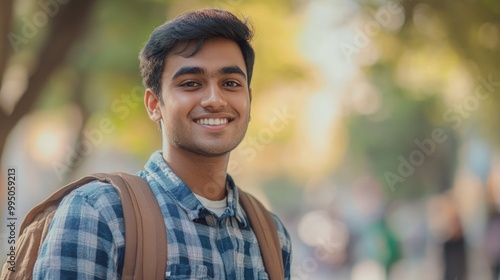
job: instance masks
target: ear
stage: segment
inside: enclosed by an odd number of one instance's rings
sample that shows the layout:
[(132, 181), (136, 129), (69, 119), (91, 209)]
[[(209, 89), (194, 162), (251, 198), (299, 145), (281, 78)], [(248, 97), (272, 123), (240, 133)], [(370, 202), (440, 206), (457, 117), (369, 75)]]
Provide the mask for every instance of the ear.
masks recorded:
[(156, 94), (149, 88), (147, 88), (145, 92), (144, 99), (144, 104), (149, 115), (150, 119), (156, 122), (160, 121), (161, 119), (160, 101)]
[(252, 95), (252, 90), (253, 89), (249, 88), (249, 100), (250, 102), (249, 107), (250, 105), (249, 111), (250, 109), (249, 118), (249, 122), (251, 119), (251, 111)]

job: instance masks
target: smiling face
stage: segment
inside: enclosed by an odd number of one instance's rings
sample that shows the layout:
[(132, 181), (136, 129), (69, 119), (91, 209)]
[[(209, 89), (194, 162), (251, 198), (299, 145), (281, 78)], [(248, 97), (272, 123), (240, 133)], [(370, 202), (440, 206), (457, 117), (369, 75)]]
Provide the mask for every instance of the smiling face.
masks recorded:
[(250, 90), (248, 86), (246, 69), (244, 59), (239, 47), (235, 42), (227, 39), (218, 38), (206, 41), (201, 49), (195, 56), (185, 57), (181, 55), (170, 55), (166, 58), (164, 70), (162, 74), (162, 96), (163, 102), (158, 101), (155, 95), (148, 89), (146, 93), (146, 107), (151, 118), (158, 121), (161, 117), (163, 125), (163, 137), (168, 149), (178, 149), (199, 155), (212, 157), (226, 155), (240, 143), (246, 132), (250, 116)]

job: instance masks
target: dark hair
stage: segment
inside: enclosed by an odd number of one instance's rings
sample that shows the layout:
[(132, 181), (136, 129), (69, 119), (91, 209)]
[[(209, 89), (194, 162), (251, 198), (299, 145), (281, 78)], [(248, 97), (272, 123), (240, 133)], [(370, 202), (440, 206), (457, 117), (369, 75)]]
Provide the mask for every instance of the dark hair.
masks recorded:
[(214, 38), (225, 38), (233, 41), (237, 43), (242, 53), (246, 66), (249, 87), (251, 80), (255, 55), (253, 49), (249, 42), (254, 34), (247, 24), (247, 20), (242, 21), (230, 12), (216, 9), (204, 9), (186, 13), (172, 20), (168, 21), (155, 29), (144, 47), (140, 53), (140, 65), (144, 86), (152, 89), (155, 94), (162, 100), (161, 93), (161, 78), (166, 57), (171, 54), (181, 54), (186, 57), (194, 56), (202, 48), (205, 41)]

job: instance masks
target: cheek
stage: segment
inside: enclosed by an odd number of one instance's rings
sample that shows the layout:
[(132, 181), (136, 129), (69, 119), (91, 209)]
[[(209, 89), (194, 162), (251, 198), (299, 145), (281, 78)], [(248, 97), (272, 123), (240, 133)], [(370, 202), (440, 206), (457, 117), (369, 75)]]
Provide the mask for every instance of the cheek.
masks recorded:
[(172, 118), (178, 118), (187, 116), (196, 103), (193, 97), (187, 96), (185, 95), (172, 93), (169, 97), (165, 99), (163, 111), (167, 114)]
[(248, 97), (237, 97), (239, 98), (234, 98), (232, 101), (232, 103), (235, 109), (242, 115), (248, 115), (250, 112), (250, 101)]

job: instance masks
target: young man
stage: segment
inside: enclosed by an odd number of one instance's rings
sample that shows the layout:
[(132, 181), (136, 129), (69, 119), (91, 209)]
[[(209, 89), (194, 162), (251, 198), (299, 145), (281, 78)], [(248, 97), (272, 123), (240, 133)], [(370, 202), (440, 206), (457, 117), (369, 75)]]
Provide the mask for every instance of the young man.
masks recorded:
[[(187, 13), (158, 27), (153, 33), (140, 55), (142, 75), (146, 88), (144, 102), (150, 118), (160, 125), (163, 138), (163, 149), (152, 155), (144, 170), (137, 174), (148, 182), (159, 203), (163, 214), (168, 236), (168, 257), (166, 279), (268, 279), (266, 274), (256, 238), (250, 227), (247, 217), (238, 200), (238, 192), (232, 179), (226, 172), (230, 153), (243, 139), (250, 119), (251, 88), (250, 84), (255, 53), (249, 43), (252, 34), (246, 24), (227, 11), (209, 9)], [(66, 197), (56, 212), (47, 237), (42, 246), (35, 266), (34, 279), (120, 279), (124, 256), (124, 230), (122, 210), (119, 197), (112, 186), (99, 182), (93, 182), (76, 190)], [(290, 279), (291, 244), (288, 234), (280, 220), (273, 215), (278, 231), (285, 271), (285, 279)]]

